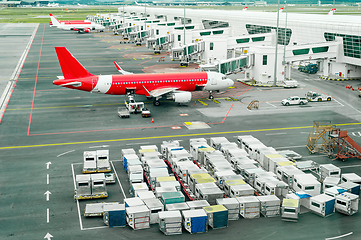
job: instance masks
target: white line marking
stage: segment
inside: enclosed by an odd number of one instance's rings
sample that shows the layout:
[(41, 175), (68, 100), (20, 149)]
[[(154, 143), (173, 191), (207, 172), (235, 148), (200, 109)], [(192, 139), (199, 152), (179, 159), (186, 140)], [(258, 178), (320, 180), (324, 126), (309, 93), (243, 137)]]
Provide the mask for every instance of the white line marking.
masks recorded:
[(49, 169), (49, 165), (53, 163), (49, 162), (47, 162), (46, 165), (47, 165), (47, 169)]
[(49, 223), (49, 208), (47, 208), (47, 223)]
[(108, 226), (99, 226), (101, 227), (96, 227), (88, 228), (80, 229), (83, 230), (92, 230), (96, 229), (109, 228)]
[(306, 147), (306, 145), (301, 145), (299, 146), (293, 146), (279, 147), (274, 147), (277, 149), (291, 148), (295, 148)]
[(334, 98), (334, 102), (335, 101), (341, 105), (341, 106), (345, 106), (342, 104)]
[(339, 99), (353, 109), (359, 113), (361, 113), (360, 111), (353, 107), (349, 104), (343, 100), (339, 98)]
[(101, 146), (93, 146), (88, 148), (105, 148), (111, 146), (109, 145), (103, 145)]
[(267, 135), (283, 135), (288, 133), (273, 133), (271, 134), (264, 134)]
[(149, 144), (149, 142), (144, 142), (140, 143), (130, 143), (125, 145), (138, 145), (145, 144)]
[(112, 162), (111, 160), (110, 162), (112, 167), (114, 171), (114, 173), (118, 181), (120, 187), (123, 194), (124, 198), (126, 198), (126, 196), (121, 184), (120, 180), (119, 179), (116, 171)]
[(348, 166), (342, 166), (338, 168), (348, 168), (357, 167), (361, 167), (361, 165), (352, 165)]
[[(80, 201), (76, 200), (77, 205), (78, 215), (80, 227), (81, 230), (83, 230), (83, 227), (81, 218), (80, 207), (79, 202)], [(73, 181), (74, 189), (76, 189), (76, 183), (75, 179), (74, 166), (76, 164), (71, 164), (72, 171)]]
[(277, 108), (278, 107), (268, 102), (265, 102), (268, 104), (273, 107)]
[(309, 134), (311, 132), (301, 132), (299, 133), (305, 134)]
[(348, 236), (353, 234), (353, 232), (352, 232), (342, 235), (330, 238), (326, 238), (325, 240), (331, 240), (340, 238)]
[(68, 153), (73, 152), (76, 150), (71, 150), (69, 151), (58, 155), (57, 157), (59, 157)]
[(49, 174), (47, 174), (47, 185), (49, 185)]

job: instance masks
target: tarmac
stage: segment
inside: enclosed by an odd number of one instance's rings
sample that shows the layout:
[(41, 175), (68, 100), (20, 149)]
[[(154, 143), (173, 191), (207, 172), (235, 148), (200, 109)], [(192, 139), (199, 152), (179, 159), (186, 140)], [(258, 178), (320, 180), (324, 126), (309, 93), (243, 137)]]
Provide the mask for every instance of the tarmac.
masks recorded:
[[(120, 158), (120, 149), (131, 148), (138, 150), (141, 145), (157, 144), (158, 148), (163, 140), (180, 140), (182, 146), (189, 150), (189, 138), (224, 136), (234, 143), (238, 135), (253, 135), (266, 145), (280, 150), (291, 149), (302, 155), (304, 160), (312, 160), (320, 164), (331, 163), (341, 167), (343, 173), (352, 172), (361, 175), (361, 165), (358, 159), (349, 159), (344, 162), (331, 159), (322, 154), (309, 154), (306, 143), (314, 121), (329, 121), (347, 132), (357, 143), (361, 144), (361, 107), (358, 93), (345, 88), (351, 83), (356, 90), (360, 85), (360, 81), (325, 81), (317, 76), (293, 71), (292, 78), (300, 82), (301, 87), (293, 89), (254, 87), (238, 83), (233, 88), (215, 95), (215, 102), (208, 99), (208, 93), (195, 93), (190, 103), (182, 105), (165, 101), (158, 107), (153, 106), (151, 101), (142, 96), (137, 96), (136, 100), (145, 102), (152, 114), (152, 118), (143, 118), (139, 115), (132, 115), (128, 120), (117, 117), (117, 107), (124, 105), (124, 96), (103, 95), (66, 89), (53, 85), (52, 81), (62, 74), (55, 52), (54, 46), (65, 46), (92, 74), (118, 74), (112, 62), (116, 61), (127, 71), (134, 73), (168, 71), (185, 71), (165, 56), (165, 61), (159, 61), (159, 56), (153, 54), (143, 46), (137, 47), (132, 44), (119, 44), (120, 37), (105, 33), (80, 34), (51, 28), (46, 24), (39, 24), (19, 76), (16, 80), (0, 124), (0, 155), (1, 165), (0, 186), (1, 208), (0, 235), (2, 239), (58, 239), (159, 239), (163, 238), (182, 239), (223, 239), (360, 239), (361, 233), (359, 226), (361, 215), (346, 216), (336, 212), (325, 219), (311, 212), (301, 214), (298, 222), (283, 222), (280, 217), (229, 221), (228, 228), (214, 230), (210, 228), (207, 233), (191, 235), (183, 230), (183, 235), (164, 236), (155, 224), (149, 229), (135, 231), (128, 227), (120, 228), (107, 228), (101, 218), (86, 218), (82, 215), (86, 203), (123, 201), (124, 197), (129, 197), (129, 183)], [(109, 149), (112, 167), (119, 178), (116, 184), (107, 186), (109, 195), (108, 199), (74, 201), (74, 176), (81, 173), (84, 152), (98, 149)], [(328, 94), (333, 97), (331, 102), (311, 102), (304, 106), (282, 106), (280, 100), (290, 96), (302, 96), (310, 90)], [(13, 66), (0, 65), (0, 72), (5, 67), (12, 75), (35, 26), (31, 26), (26, 32), (30, 33), (23, 41), (24, 48), (17, 48)], [(251, 100), (259, 100), (259, 109), (246, 109)], [(2, 81), (9, 81), (2, 74)], [(47, 201), (46, 191), (51, 192)], [(8, 61), (3, 56), (2, 61)]]

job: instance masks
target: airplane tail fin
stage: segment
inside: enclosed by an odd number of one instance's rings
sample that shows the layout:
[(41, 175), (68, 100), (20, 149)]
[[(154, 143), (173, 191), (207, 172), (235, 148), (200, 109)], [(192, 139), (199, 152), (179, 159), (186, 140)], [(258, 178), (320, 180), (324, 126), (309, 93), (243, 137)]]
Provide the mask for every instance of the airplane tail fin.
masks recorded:
[(279, 11), (281, 14), (283, 12), (284, 8), (280, 8)]
[(124, 75), (127, 75), (132, 74), (134, 73), (128, 72), (126, 71), (121, 68), (117, 62), (113, 61), (113, 62), (115, 65), (118, 71), (119, 72)]
[(59, 63), (63, 73), (64, 79), (71, 79), (85, 77), (89, 76), (93, 76), (93, 74), (89, 73), (69, 51), (64, 47), (55, 47), (56, 52), (58, 57)]
[(59, 26), (60, 24), (59, 20), (52, 14), (50, 13), (49, 15), (51, 19), (52, 25), (55, 26)]

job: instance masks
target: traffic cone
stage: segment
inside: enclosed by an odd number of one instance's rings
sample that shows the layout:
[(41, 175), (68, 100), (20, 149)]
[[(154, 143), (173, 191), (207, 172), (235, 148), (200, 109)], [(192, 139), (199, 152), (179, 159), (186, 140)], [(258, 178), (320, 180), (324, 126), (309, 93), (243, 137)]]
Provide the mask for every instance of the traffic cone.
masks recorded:
[(194, 104), (195, 106), (196, 104), (196, 100)]
[(154, 123), (154, 118), (152, 118), (152, 123)]
[(346, 85), (346, 89), (349, 89), (349, 87), (350, 86)]

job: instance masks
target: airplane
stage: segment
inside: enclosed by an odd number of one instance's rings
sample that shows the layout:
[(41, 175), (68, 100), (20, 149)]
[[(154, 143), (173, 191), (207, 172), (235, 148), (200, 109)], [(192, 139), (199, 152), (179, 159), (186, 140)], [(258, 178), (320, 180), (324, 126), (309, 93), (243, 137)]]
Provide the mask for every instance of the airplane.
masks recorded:
[(247, 11), (248, 9), (248, 7), (244, 7), (241, 11)]
[(334, 9), (331, 9), (329, 13), (326, 15), (334, 15), (334, 14), (336, 10), (336, 8), (332, 8)]
[(169, 100), (173, 100), (178, 103), (183, 103), (190, 102), (192, 96), (191, 91), (209, 91), (209, 98), (212, 99), (214, 98), (212, 94), (215, 91), (219, 91), (233, 86), (234, 82), (221, 73), (213, 72), (201, 72), (169, 73), (140, 74), (108, 75), (94, 75), (87, 71), (75, 57), (64, 47), (55, 47), (56, 52), (63, 75), (58, 77), (58, 80), (54, 80), (53, 84), (58, 86), (90, 92), (115, 95), (144, 95), (149, 99), (153, 98), (153, 103), (156, 107), (160, 105), (159, 100), (163, 97)]
[(106, 28), (105, 27), (99, 24), (91, 22), (91, 21), (76, 20), (70, 21), (64, 21), (60, 22), (56, 17), (51, 14), (49, 14), (51, 19), (52, 25), (55, 26), (60, 29), (65, 30), (69, 30), (78, 31), (78, 33), (88, 33), (92, 30), (98, 30), (102, 31)]
[[(65, 23), (69, 24), (82, 23), (87, 22), (91, 23), (90, 22), (89, 20), (67, 20), (59, 21), (51, 12), (49, 15), (50, 17), (54, 17), (58, 22), (62, 23), (66, 24)], [(54, 26), (52, 22), (53, 21), (49, 21), (49, 23), (50, 27)]]

